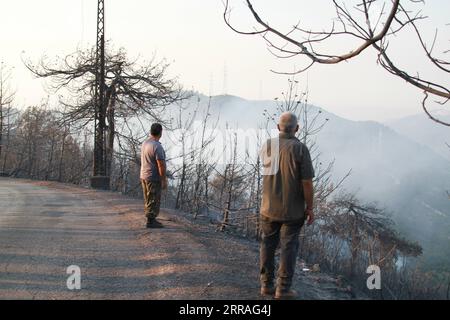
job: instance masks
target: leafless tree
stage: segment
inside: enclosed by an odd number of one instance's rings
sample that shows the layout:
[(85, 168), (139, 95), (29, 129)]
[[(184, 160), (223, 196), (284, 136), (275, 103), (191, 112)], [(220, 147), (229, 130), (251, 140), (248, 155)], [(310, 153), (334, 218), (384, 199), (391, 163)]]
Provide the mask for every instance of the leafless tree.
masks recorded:
[(8, 151), (8, 155), (3, 162), (3, 166), (12, 176), (44, 180), (56, 180), (78, 184), (82, 182), (86, 169), (83, 165), (83, 154), (78, 141), (69, 134), (67, 128), (61, 128), (55, 111), (47, 109), (47, 104), (42, 105), (29, 108), (19, 115), (16, 125), (9, 135), (11, 141)]
[(448, 282), (446, 294), (446, 299), (449, 300), (450, 300), (450, 280), (449, 278)]
[[(131, 121), (149, 122), (155, 120), (166, 124), (163, 112), (166, 106), (187, 97), (175, 80), (167, 78), (167, 69), (169, 65), (163, 61), (157, 62), (154, 56), (149, 62), (138, 63), (138, 59), (130, 59), (124, 49), (115, 50), (111, 49), (106, 52), (105, 83), (105, 99), (107, 127), (106, 132), (106, 160), (107, 174), (111, 174), (111, 166), (113, 159), (115, 137), (123, 136), (117, 130), (124, 122)], [(50, 78), (49, 88), (56, 92), (68, 94), (65, 99), (61, 98), (61, 103), (65, 108), (63, 123), (70, 124), (75, 127), (85, 127), (93, 123), (95, 113), (94, 94), (96, 66), (95, 49), (83, 50), (52, 62), (44, 56), (36, 65), (29, 61), (24, 62), (27, 68), (38, 78)]]
[[(450, 50), (438, 49), (444, 52), (436, 53), (436, 47), (444, 42), (439, 39), (437, 29), (432, 40), (427, 43), (420, 27), (420, 22), (427, 18), (420, 10), (415, 8), (418, 4), (424, 5), (425, 1), (417, 0), (383, 0), (331, 1), (337, 15), (327, 31), (320, 30), (316, 32), (307, 26), (303, 26), (298, 23), (286, 32), (270, 24), (259, 12), (254, 6), (251, 0), (245, 1), (249, 11), (257, 26), (252, 31), (243, 31), (233, 25), (230, 20), (230, 0), (224, 0), (225, 9), (223, 15), (226, 24), (237, 33), (247, 35), (261, 35), (266, 42), (270, 51), (277, 57), (281, 58), (306, 57), (309, 61), (306, 65), (293, 73), (299, 73), (309, 69), (315, 64), (336, 64), (356, 57), (364, 51), (372, 48), (376, 52), (379, 65), (391, 74), (400, 78), (424, 92), (424, 97), (422, 105), (424, 111), (433, 121), (450, 127), (450, 123), (441, 120), (430, 113), (427, 107), (428, 94), (437, 99), (440, 104), (446, 104), (450, 98), (450, 90), (447, 82), (441, 83), (423, 78), (414, 70), (408, 71), (403, 69), (393, 57), (396, 53), (389, 49), (389, 43), (396, 41), (397, 36), (405, 32), (412, 32), (417, 40), (417, 48), (423, 50), (424, 55), (434, 69), (434, 73), (442, 73), (448, 76), (450, 69), (450, 60), (444, 56), (449, 54)], [(328, 43), (337, 39), (343, 43), (356, 44), (352, 48), (347, 48), (338, 53), (330, 53), (326, 50)], [(349, 1), (352, 7), (346, 6)]]
[[(319, 210), (326, 210), (327, 214), (320, 214), (317, 222), (313, 227), (313, 232), (309, 235), (307, 244), (303, 246), (303, 258), (310, 263), (317, 263), (321, 265), (321, 269), (341, 274), (347, 276), (351, 283), (361, 290), (365, 290), (366, 268), (370, 265), (376, 265), (383, 269), (383, 290), (375, 297), (385, 299), (399, 299), (408, 294), (404, 282), (420, 279), (421, 284), (409, 284), (410, 291), (417, 295), (423, 290), (440, 290), (430, 281), (425, 281), (426, 275), (421, 271), (411, 272), (412, 268), (406, 265), (405, 260), (419, 257), (422, 253), (422, 249), (419, 244), (409, 241), (396, 231), (396, 226), (386, 211), (374, 204), (360, 202), (353, 194), (342, 192), (330, 200), (323, 204)], [(399, 261), (403, 261), (403, 266), (396, 265)], [(373, 295), (370, 291), (366, 293)]]
[[(256, 157), (246, 150), (245, 164), (249, 168), (248, 173), (248, 183), (250, 187), (248, 198), (248, 204), (246, 207), (247, 212), (244, 218), (243, 226), (244, 232), (246, 236), (253, 236), (257, 239), (260, 239), (261, 234), (260, 221), (260, 209), (262, 197), (262, 180), (263, 182), (262, 168), (261, 155), (258, 153)], [(256, 150), (261, 150), (263, 144), (262, 127), (259, 128), (255, 137)]]
[(209, 178), (217, 164), (211, 159), (214, 159), (213, 151), (208, 147), (213, 144), (215, 140), (215, 130), (218, 124), (219, 115), (216, 120), (212, 119), (211, 108), (211, 97), (209, 97), (207, 106), (202, 116), (201, 123), (201, 132), (198, 144), (194, 149), (193, 156), (195, 163), (195, 167), (194, 171), (195, 175), (193, 194), (192, 198), (193, 202), (192, 206), (195, 219), (201, 212), (203, 207), (208, 214)]
[(9, 160), (13, 155), (10, 154), (11, 143), (13, 134), (15, 131), (18, 123), (19, 111), (15, 109), (10, 105), (6, 106), (8, 107), (2, 106), (2, 118), (3, 122), (2, 127), (3, 130), (2, 135), (2, 153), (3, 159), (0, 157), (1, 168), (0, 171), (3, 175), (9, 175), (9, 172), (6, 170)]
[(225, 165), (221, 168), (214, 168), (215, 173), (213, 181), (211, 183), (216, 195), (215, 203), (210, 204), (213, 208), (222, 212), (222, 219), (218, 226), (218, 230), (223, 231), (229, 226), (239, 227), (242, 222), (242, 217), (238, 214), (242, 213), (249, 214), (248, 202), (247, 181), (254, 171), (246, 165), (246, 163), (239, 154), (238, 147), (238, 138), (236, 132), (232, 132), (227, 138), (226, 147), (229, 151), (230, 157)]
[[(10, 117), (11, 109), (11, 105), (14, 99), (15, 92), (10, 88), (11, 74), (12, 76), (11, 69), (6, 66), (2, 61), (0, 64), (0, 162), (3, 155), (4, 149), (7, 149), (9, 145), (9, 134), (10, 130), (8, 122)], [(6, 133), (6, 141), (4, 138), (4, 133)], [(2, 173), (5, 170), (1, 170)], [(6, 158), (6, 154), (4, 157)]]
[(172, 143), (177, 144), (181, 147), (181, 153), (177, 156), (181, 163), (180, 166), (172, 170), (172, 176), (176, 179), (178, 184), (177, 187), (175, 203), (175, 210), (184, 209), (190, 211), (188, 207), (189, 202), (188, 189), (192, 179), (190, 179), (194, 174), (193, 164), (194, 166), (192, 150), (191, 151), (192, 144), (188, 146), (188, 140), (192, 140), (195, 133), (193, 129), (194, 122), (196, 118), (198, 110), (198, 103), (195, 110), (188, 111), (189, 106), (185, 108), (182, 104), (178, 104), (178, 114), (176, 120), (176, 129), (180, 131), (176, 141), (171, 141)]

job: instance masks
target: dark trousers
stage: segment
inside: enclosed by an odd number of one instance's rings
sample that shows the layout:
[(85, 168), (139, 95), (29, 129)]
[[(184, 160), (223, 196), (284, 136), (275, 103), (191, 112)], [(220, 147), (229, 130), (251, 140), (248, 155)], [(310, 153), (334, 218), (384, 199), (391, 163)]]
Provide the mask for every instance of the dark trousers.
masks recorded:
[(148, 220), (153, 220), (159, 215), (161, 199), (161, 193), (162, 189), (160, 181), (153, 181), (141, 180), (142, 187), (143, 191), (144, 201), (144, 213)]
[(291, 286), (295, 270), (296, 261), (299, 248), (299, 237), (300, 231), (304, 223), (304, 218), (298, 221), (282, 222), (273, 221), (264, 216), (261, 216), (261, 226), (262, 236), (260, 250), (260, 278), (262, 286), (272, 286), (275, 278), (275, 251), (280, 244), (280, 255), (278, 273), (278, 281), (277, 286), (282, 290), (289, 290)]

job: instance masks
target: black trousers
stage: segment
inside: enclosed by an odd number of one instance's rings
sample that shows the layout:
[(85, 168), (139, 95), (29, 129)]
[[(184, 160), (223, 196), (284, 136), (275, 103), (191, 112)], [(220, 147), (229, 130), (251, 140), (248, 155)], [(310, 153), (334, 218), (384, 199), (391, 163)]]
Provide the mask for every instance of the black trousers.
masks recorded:
[(289, 290), (292, 284), (299, 247), (299, 235), (305, 220), (303, 219), (296, 221), (281, 222), (273, 221), (265, 216), (261, 216), (261, 227), (262, 235), (260, 249), (260, 278), (262, 286), (272, 286), (275, 278), (275, 251), (280, 244), (280, 255), (278, 271), (277, 273), (278, 277), (277, 286), (282, 290)]

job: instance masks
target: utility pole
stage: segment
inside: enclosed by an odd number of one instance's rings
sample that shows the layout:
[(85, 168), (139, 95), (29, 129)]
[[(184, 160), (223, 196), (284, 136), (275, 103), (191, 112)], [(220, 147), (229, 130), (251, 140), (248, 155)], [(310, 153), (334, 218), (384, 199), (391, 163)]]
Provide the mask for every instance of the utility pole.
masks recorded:
[(95, 122), (94, 145), (93, 175), (91, 178), (91, 187), (97, 189), (109, 189), (110, 179), (106, 172), (105, 127), (106, 129), (105, 85), (105, 13), (104, 0), (98, 0), (97, 17), (97, 31), (96, 54), (96, 76), (94, 96), (95, 110)]

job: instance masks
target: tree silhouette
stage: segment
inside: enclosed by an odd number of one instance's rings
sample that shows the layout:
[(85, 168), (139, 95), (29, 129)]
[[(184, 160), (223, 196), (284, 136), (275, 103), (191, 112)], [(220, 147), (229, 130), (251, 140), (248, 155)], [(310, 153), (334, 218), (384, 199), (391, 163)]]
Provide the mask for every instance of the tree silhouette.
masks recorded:
[[(167, 78), (167, 69), (169, 65), (163, 61), (157, 62), (154, 57), (148, 62), (139, 63), (138, 59), (131, 60), (124, 49), (106, 51), (105, 76), (106, 136), (106, 173), (110, 174), (114, 150), (114, 140), (124, 135), (116, 129), (122, 124), (128, 122), (143, 127), (145, 132), (149, 131), (149, 121), (155, 121), (166, 123), (163, 114), (165, 107), (187, 97), (175, 80)], [(60, 101), (65, 110), (61, 122), (79, 127), (85, 127), (94, 122), (95, 110), (94, 91), (95, 85), (96, 61), (95, 49), (79, 51), (53, 62), (44, 56), (36, 65), (27, 60), (24, 65), (37, 77), (51, 79), (49, 86), (54, 92), (65, 91), (69, 94)]]
[[(445, 122), (434, 116), (429, 111), (427, 105), (429, 94), (444, 106), (450, 98), (450, 89), (447, 81), (441, 83), (423, 78), (414, 70), (404, 70), (393, 58), (397, 52), (389, 49), (389, 42), (396, 42), (396, 37), (402, 33), (410, 32), (417, 38), (417, 50), (422, 50), (431, 67), (434, 74), (442, 73), (448, 77), (450, 70), (450, 60), (444, 57), (450, 50), (445, 50), (440, 53), (434, 52), (437, 46), (443, 44), (439, 41), (437, 29), (430, 43), (426, 42), (420, 28), (419, 23), (427, 17), (421, 13), (421, 9), (414, 8), (419, 4), (423, 5), (426, 1), (408, 0), (358, 0), (349, 10), (345, 2), (332, 1), (337, 15), (327, 31), (316, 31), (297, 23), (289, 31), (285, 32), (267, 22), (255, 8), (250, 0), (246, 0), (247, 7), (257, 25), (253, 31), (243, 31), (234, 26), (230, 21), (230, 1), (226, 0), (223, 16), (226, 24), (235, 32), (246, 35), (261, 35), (266, 42), (270, 51), (278, 58), (292, 58), (301, 56), (306, 57), (309, 62), (303, 67), (292, 73), (302, 73), (316, 64), (335, 64), (352, 59), (370, 48), (375, 50), (378, 64), (388, 72), (404, 80), (425, 93), (422, 102), (423, 110), (431, 120), (450, 127), (450, 123)], [(343, 43), (357, 43), (353, 46), (338, 53), (328, 53), (329, 42), (337, 39)], [(414, 9), (409, 8), (410, 4)]]

